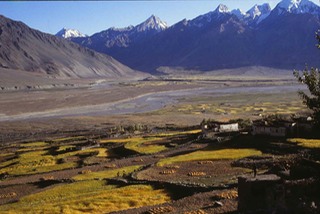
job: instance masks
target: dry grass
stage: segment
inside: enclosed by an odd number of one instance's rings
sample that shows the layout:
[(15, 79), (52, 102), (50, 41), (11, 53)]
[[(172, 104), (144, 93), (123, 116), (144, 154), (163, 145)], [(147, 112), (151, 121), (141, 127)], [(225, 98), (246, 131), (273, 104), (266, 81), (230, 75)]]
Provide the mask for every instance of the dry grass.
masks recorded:
[(101, 140), (100, 143), (125, 143), (125, 148), (128, 149), (135, 151), (142, 154), (153, 154), (161, 151), (166, 150), (166, 147), (162, 145), (151, 144), (155, 142), (155, 141), (159, 141), (163, 139), (162, 138), (156, 137), (134, 137), (132, 138), (112, 139), (105, 140)]
[(204, 176), (207, 174), (204, 172), (190, 172), (186, 175), (194, 177), (197, 176)]
[(40, 142), (42, 141), (38, 142), (32, 142), (24, 143), (19, 146), (23, 147), (42, 147), (50, 145), (49, 144), (45, 142)]
[(200, 209), (199, 210), (191, 211), (184, 212), (183, 214), (208, 214), (206, 212)]
[(2, 153), (4, 154), (0, 154), (0, 157), (4, 157), (12, 155), (14, 155), (14, 153)]
[(101, 144), (108, 143), (126, 143), (130, 142), (132, 138), (122, 138), (118, 139), (103, 139), (99, 141)]
[(195, 129), (197, 130), (182, 131), (178, 132), (172, 132), (160, 133), (153, 135), (150, 136), (154, 137), (169, 137), (181, 135), (196, 134), (202, 133), (201, 132), (201, 130), (199, 129)]
[(123, 175), (123, 173), (127, 174), (139, 169), (142, 166), (140, 165), (135, 165), (137, 166), (132, 166), (120, 168), (118, 169), (101, 171), (97, 172), (93, 172), (86, 174), (76, 175), (78, 176), (73, 177), (73, 179), (78, 180), (83, 180), (102, 179), (115, 177), (119, 175)]
[(66, 151), (67, 149), (71, 149), (76, 147), (73, 145), (63, 145), (65, 146), (60, 146), (58, 150), (57, 148), (57, 152)]
[(171, 164), (179, 162), (195, 161), (210, 160), (232, 159), (237, 159), (249, 156), (258, 155), (259, 155), (263, 154), (259, 151), (254, 149), (220, 149), (222, 150), (206, 151), (198, 151), (183, 155), (181, 155), (164, 159), (160, 160), (157, 165), (162, 166)]
[(244, 113), (255, 113), (276, 114), (274, 113), (281, 114), (290, 114), (295, 113), (304, 109), (303, 105), (299, 102), (294, 101), (287, 103), (276, 103), (278, 104), (273, 103), (271, 106), (269, 102), (264, 103), (264, 102), (252, 104), (248, 105), (244, 103), (234, 103), (230, 102), (230, 104), (226, 104), (222, 105), (218, 103), (208, 103), (204, 104), (202, 103), (198, 104), (194, 103), (190, 104), (179, 104), (176, 110), (177, 112), (187, 114), (200, 114), (203, 112), (215, 114), (223, 114), (227, 113), (232, 115), (236, 115)]
[(83, 169), (80, 173), (79, 171), (79, 174), (86, 175), (92, 173), (92, 171), (88, 169), (84, 170)]
[(140, 138), (134, 139), (126, 144), (125, 147), (126, 148), (137, 152), (143, 154), (152, 154), (157, 153), (161, 151), (166, 150), (166, 147), (162, 145), (149, 145), (154, 142), (162, 139), (160, 138), (152, 138), (146, 137), (148, 138)]
[(94, 149), (99, 152), (98, 153), (96, 157), (108, 157), (108, 153), (107, 149), (103, 148), (98, 148)]
[(90, 148), (92, 149), (79, 150), (65, 153), (55, 156), (58, 160), (59, 159), (63, 158), (77, 155), (82, 154), (87, 154), (91, 153), (98, 152), (97, 157), (107, 157), (108, 155), (107, 149), (103, 148)]
[(161, 204), (171, 200), (168, 194), (162, 189), (155, 190), (150, 185), (134, 185), (118, 188), (115, 186), (109, 185), (105, 185), (105, 181), (90, 180), (57, 186), (42, 192), (21, 198), (19, 202), (0, 206), (1, 213), (104, 213), (151, 205)]
[(182, 135), (194, 134), (198, 134), (202, 131), (198, 129), (196, 130), (185, 131), (177, 132), (172, 132), (160, 133), (143, 137), (141, 136), (129, 138), (111, 139), (101, 140), (100, 143), (124, 143), (126, 149), (132, 150), (141, 154), (153, 154), (168, 149), (163, 145), (158, 145), (157, 142), (161, 143), (162, 141), (166, 141), (170, 140), (167, 138)]
[(19, 152), (25, 152), (38, 151), (43, 150), (49, 148), (49, 143), (45, 142), (38, 141), (40, 142), (33, 142), (23, 143), (19, 145), (20, 147), (21, 148), (15, 151)]
[(238, 198), (238, 191), (236, 190), (231, 190), (229, 191), (225, 191), (219, 194), (218, 197), (221, 199), (233, 199)]
[(197, 97), (189, 97), (172, 106), (168, 106), (162, 109), (152, 112), (153, 114), (160, 115), (165, 115), (169, 114), (176, 115), (185, 115), (198, 117), (202, 115), (205, 116), (208, 114), (216, 116), (223, 116), (228, 115), (232, 118), (239, 117), (247, 117), (259, 114), (265, 115), (272, 114), (293, 114), (301, 111), (305, 111), (305, 107), (295, 92), (290, 92), (285, 96), (279, 96), (279, 94), (274, 94), (256, 93), (227, 94), (219, 96), (201, 95)]
[(52, 140), (54, 142), (60, 142), (67, 141), (78, 140), (85, 139), (85, 137), (83, 136), (76, 136), (74, 137), (70, 137), (60, 138)]
[(160, 172), (160, 174), (166, 175), (171, 174), (177, 173), (175, 172), (177, 171), (172, 169), (170, 170), (165, 170)]
[(96, 157), (107, 157), (109, 152), (104, 148), (94, 148), (80, 151), (74, 151), (61, 154), (52, 156), (54, 155), (47, 154), (46, 150), (33, 151), (31, 150), (21, 154), (18, 157), (8, 161), (0, 163), (0, 173), (6, 172), (12, 175), (19, 175), (34, 174), (53, 171), (66, 169), (75, 167), (78, 164), (75, 162), (67, 162), (58, 164), (58, 160), (63, 159), (67, 157), (75, 156), (81, 154), (87, 154), (95, 152), (99, 152)]
[(148, 214), (162, 214), (171, 212), (175, 209), (170, 206), (160, 206), (162, 207), (158, 207), (152, 208), (145, 213)]
[(297, 138), (294, 138), (286, 140), (291, 143), (295, 143), (300, 146), (307, 148), (320, 148), (320, 140), (318, 139), (309, 139)]
[(18, 195), (14, 192), (9, 192), (11, 193), (1, 194), (0, 195), (0, 199), (9, 198), (13, 198), (17, 196)]
[(76, 163), (65, 163), (57, 164), (58, 159), (50, 155), (46, 155), (46, 151), (32, 151), (34, 152), (29, 152), (21, 154), (18, 158), (13, 159), (9, 161), (4, 162), (0, 164), (0, 167), (4, 167), (0, 170), (0, 174), (6, 172), (12, 175), (18, 175), (33, 174), (45, 172), (48, 172), (56, 170), (62, 170), (67, 168), (71, 168), (76, 166)]

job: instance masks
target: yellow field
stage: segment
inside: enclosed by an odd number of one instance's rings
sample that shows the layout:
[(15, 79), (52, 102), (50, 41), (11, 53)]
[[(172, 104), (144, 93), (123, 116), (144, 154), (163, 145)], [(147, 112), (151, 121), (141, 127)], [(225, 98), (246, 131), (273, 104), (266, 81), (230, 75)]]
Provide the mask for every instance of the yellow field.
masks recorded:
[(286, 140), (291, 143), (295, 143), (299, 145), (300, 146), (308, 148), (320, 148), (320, 139), (309, 139), (297, 138), (294, 138)]
[(162, 151), (166, 149), (166, 147), (161, 145), (150, 145), (150, 143), (152, 143), (156, 141), (162, 140), (162, 138), (152, 137), (135, 137), (131, 138), (119, 139), (115, 139), (101, 140), (100, 144), (101, 143), (125, 143), (125, 148), (128, 149), (135, 151), (142, 154), (151, 154), (156, 153)]
[(42, 147), (50, 145), (49, 144), (45, 142), (32, 142), (28, 143), (24, 143), (19, 146), (23, 147)]
[(157, 165), (162, 166), (172, 164), (178, 162), (196, 161), (205, 160), (211, 160), (232, 159), (237, 159), (255, 155), (262, 155), (261, 151), (260, 151), (253, 149), (220, 149), (222, 150), (206, 151), (198, 151), (183, 155), (181, 155), (173, 157), (160, 160)]
[(0, 167), (5, 167), (1, 169), (0, 168), (0, 173), (2, 173), (6, 172), (12, 175), (19, 175), (32, 174), (44, 172), (47, 172), (55, 170), (60, 170), (68, 168), (75, 167), (77, 163), (67, 163), (57, 164), (57, 158), (54, 157), (50, 155), (45, 155), (46, 151), (32, 151), (34, 152), (29, 152), (19, 155), (19, 157), (2, 163), (1, 162)]
[[(95, 152), (99, 153), (95, 157), (102, 158), (110, 156), (106, 148), (94, 148), (78, 151), (74, 151), (66, 152), (69, 148), (74, 148), (74, 145), (62, 145), (56, 150), (59, 152), (65, 152), (58, 155), (52, 155), (48, 154), (47, 150), (51, 144), (44, 142), (32, 142), (21, 144), (22, 148), (17, 151), (22, 153), (17, 157), (11, 160), (0, 163), (0, 173), (4, 173), (6, 172), (12, 175), (22, 175), (39, 173), (76, 167), (77, 166), (77, 162), (58, 162), (58, 161), (68, 157)], [(170, 137), (179, 136), (179, 135), (196, 134), (202, 131), (200, 130), (192, 130), (188, 131), (161, 133), (155, 135), (145, 136), (139, 136), (131, 138), (113, 139), (101, 140), (101, 144), (108, 143), (125, 143), (125, 148), (142, 154), (153, 154), (167, 149), (165, 146), (160, 144), (161, 142), (168, 141)], [(55, 139), (54, 142), (60, 142), (75, 139), (73, 140), (84, 138), (81, 136), (73, 137)]]
[(43, 150), (49, 148), (49, 143), (44, 142), (40, 141), (38, 142), (33, 142), (23, 143), (18, 146), (22, 147), (16, 151), (19, 152), (27, 152), (34, 151), (39, 150), (37, 151)]
[(131, 138), (109, 139), (104, 140), (100, 140), (100, 143), (124, 143), (125, 145), (124, 147), (142, 154), (153, 154), (167, 149), (165, 146), (161, 145), (157, 145), (156, 142), (159, 141), (159, 142), (168, 140), (169, 137), (172, 137), (180, 135), (195, 134), (199, 133), (202, 131), (197, 129), (197, 130), (184, 131), (180, 132), (174, 132), (160, 133), (143, 137), (141, 136)]
[(142, 154), (151, 154), (156, 153), (162, 151), (166, 149), (166, 147), (161, 145), (147, 145), (153, 142), (161, 140), (161, 138), (133, 138), (132, 141), (128, 142), (125, 146), (125, 148), (135, 151)]
[(58, 170), (61, 170), (76, 167), (77, 163), (73, 162), (62, 163), (58, 164), (58, 160), (68, 157), (77, 155), (82, 154), (94, 152), (98, 152), (97, 157), (107, 157), (109, 152), (104, 148), (93, 148), (89, 149), (80, 151), (74, 151), (61, 154), (53, 156), (49, 154), (45, 150), (37, 151), (33, 151), (31, 150), (27, 152), (20, 154), (18, 157), (8, 161), (0, 163), (0, 173), (6, 172), (12, 175), (20, 175), (33, 174)]
[(64, 213), (68, 214), (81, 213), (106, 213), (138, 207), (149, 205), (161, 204), (171, 200), (170, 196), (162, 189), (155, 190), (150, 185), (132, 185), (119, 188), (116, 186), (110, 185), (106, 185), (104, 181), (89, 180), (91, 181), (84, 181), (61, 185), (45, 191), (21, 198), (20, 202), (0, 206), (1, 213)]
[(74, 137), (71, 137), (61, 138), (51, 140), (54, 142), (60, 142), (72, 140), (76, 140), (85, 139), (85, 137), (83, 136), (78, 136)]
[(78, 180), (85, 180), (100, 179), (116, 177), (118, 174), (118, 172), (120, 176), (122, 176), (124, 172), (126, 174), (131, 173), (135, 170), (136, 170), (143, 166), (141, 165), (135, 165), (137, 166), (133, 166), (125, 167), (117, 169), (101, 171), (97, 172), (93, 172), (85, 174), (81, 174), (74, 177), (73, 178), (73, 179)]
[(178, 132), (171, 132), (161, 133), (149, 136), (152, 137), (170, 137), (180, 135), (196, 134), (202, 133), (201, 132), (201, 130), (199, 129), (195, 129), (197, 130), (182, 131)]
[(175, 111), (180, 113), (189, 114), (200, 114), (203, 112), (217, 114), (222, 114), (226, 113), (234, 115), (245, 113), (257, 113), (262, 112), (265, 114), (291, 114), (304, 109), (304, 107), (300, 102), (295, 101), (288, 103), (279, 103), (270, 105), (268, 102), (264, 103), (258, 103), (247, 105), (243, 103), (239, 104), (240, 103), (235, 103), (226, 105), (222, 105), (217, 103), (202, 104), (204, 103), (196, 104), (180, 104), (176, 107)]
[(0, 157), (4, 157), (12, 155), (14, 155), (14, 153), (6, 153), (4, 154), (0, 154)]
[(95, 151), (98, 151), (97, 157), (108, 157), (108, 153), (107, 149), (103, 148), (96, 148)]
[(59, 152), (64, 151), (68, 149), (75, 148), (75, 146), (71, 145), (68, 145), (64, 146), (60, 146), (58, 150), (56, 151)]
[(159, 110), (152, 112), (152, 114), (159, 115), (168, 115), (166, 114), (175, 115), (204, 115), (209, 114), (217, 116), (227, 115), (233, 118), (236, 117), (244, 117), (252, 116), (252, 114), (261, 114), (265, 115), (272, 114), (293, 114), (306, 109), (304, 105), (295, 92), (290, 92), (290, 96), (284, 96), (280, 97), (276, 94), (239, 94), (227, 94), (216, 97), (206, 96), (206, 95), (195, 97), (189, 97), (172, 106), (168, 106)]

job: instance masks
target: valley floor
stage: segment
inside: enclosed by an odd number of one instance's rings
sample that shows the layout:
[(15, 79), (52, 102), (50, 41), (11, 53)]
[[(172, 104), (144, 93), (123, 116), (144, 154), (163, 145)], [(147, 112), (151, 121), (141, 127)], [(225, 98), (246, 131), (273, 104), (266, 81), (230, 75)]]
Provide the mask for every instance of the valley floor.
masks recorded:
[[(297, 111), (301, 106), (296, 91), (304, 88), (288, 75), (263, 77), (257, 76), (242, 77), (213, 75), (208, 77), (203, 75), (193, 76), (170, 76), (133, 81), (123, 81), (91, 80), (66, 83), (64, 79), (65, 87), (61, 87), (57, 84), (50, 88), (42, 87), (36, 88), (29, 86), (30, 88), (17, 87), (16, 89), (0, 91), (0, 121), (13, 121), (30, 119), (59, 118), (71, 117), (96, 116), (100, 117), (118, 115), (133, 115), (151, 113), (151, 115), (177, 113), (185, 114), (200, 117), (216, 116), (231, 117), (235, 115), (242, 116), (250, 116), (258, 112), (258, 108), (266, 113), (289, 113)], [(277, 108), (272, 108), (272, 102), (280, 103)], [(289, 108), (280, 108), (285, 106), (289, 103)]]
[[(297, 94), (298, 89), (306, 90), (288, 76), (270, 77), (254, 77), (211, 76), (169, 76), (150, 78), (138, 81), (93, 81), (66, 87), (40, 88), (5, 90), (0, 91), (0, 133), (1, 137), (0, 168), (0, 210), (6, 213), (33, 212), (40, 213), (46, 211), (53, 213), (113, 212), (126, 213), (161, 213), (161, 210), (170, 213), (213, 213), (235, 212), (237, 208), (237, 196), (236, 182), (238, 176), (251, 176), (252, 172), (250, 167), (233, 165), (235, 160), (250, 156), (261, 156), (272, 157), (274, 161), (284, 158), (289, 158), (301, 148), (286, 141), (277, 142), (278, 148), (291, 147), (290, 152), (275, 152), (273, 141), (256, 144), (255, 139), (245, 135), (218, 145), (216, 141), (200, 139), (199, 125), (202, 120), (210, 118), (222, 121), (239, 118), (246, 119), (257, 119), (270, 114), (290, 114), (306, 111)], [(141, 127), (135, 131), (123, 132), (124, 128)], [(257, 174), (266, 172), (262, 170)], [(51, 205), (45, 206), (49, 201)]]

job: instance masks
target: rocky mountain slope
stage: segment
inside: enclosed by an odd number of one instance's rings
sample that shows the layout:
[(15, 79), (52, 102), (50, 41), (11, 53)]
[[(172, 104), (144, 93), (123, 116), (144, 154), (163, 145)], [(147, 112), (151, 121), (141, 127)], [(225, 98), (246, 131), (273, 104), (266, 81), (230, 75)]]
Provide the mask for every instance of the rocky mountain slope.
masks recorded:
[(85, 78), (104, 77), (115, 78), (134, 75), (137, 73), (125, 65), (120, 63), (111, 57), (94, 51), (64, 39), (32, 29), (23, 23), (11, 20), (3, 16), (0, 16), (0, 70), (7, 69), (25, 71), (44, 74), (52, 77), (69, 78)]

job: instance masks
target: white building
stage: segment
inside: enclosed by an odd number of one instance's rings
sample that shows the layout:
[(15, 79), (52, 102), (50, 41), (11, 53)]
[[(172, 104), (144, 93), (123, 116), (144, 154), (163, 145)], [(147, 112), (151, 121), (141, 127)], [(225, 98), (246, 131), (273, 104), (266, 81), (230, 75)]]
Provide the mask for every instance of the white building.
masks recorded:
[(235, 132), (239, 131), (239, 127), (238, 123), (233, 123), (229, 124), (220, 124), (219, 127), (219, 132)]
[(213, 122), (209, 122), (208, 124), (204, 124), (202, 127), (202, 131), (206, 133), (209, 132), (218, 132), (222, 133), (229, 132), (237, 132), (239, 131), (239, 127), (238, 123), (231, 123)]

